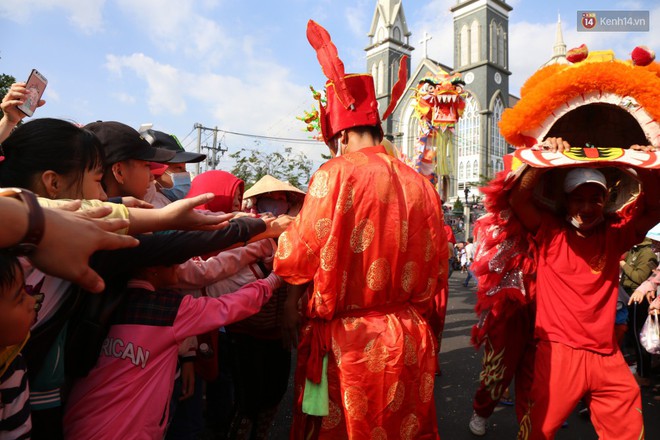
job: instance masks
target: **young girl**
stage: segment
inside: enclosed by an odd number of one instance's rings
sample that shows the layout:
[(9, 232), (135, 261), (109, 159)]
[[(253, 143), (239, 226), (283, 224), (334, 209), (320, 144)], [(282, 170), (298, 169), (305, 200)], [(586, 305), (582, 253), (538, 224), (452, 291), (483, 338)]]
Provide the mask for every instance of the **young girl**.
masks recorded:
[(112, 326), (104, 342), (97, 364), (86, 377), (79, 380), (72, 389), (67, 406), (64, 422), (65, 438), (76, 439), (115, 439), (162, 438), (168, 418), (169, 401), (171, 397), (179, 345), (185, 338), (215, 329), (256, 313), (280, 284), (280, 278), (273, 274), (266, 278), (247, 285), (235, 293), (216, 298), (204, 297), (196, 298), (165, 289), (177, 283), (177, 266), (156, 266), (140, 270), (128, 284), (127, 296), (111, 319)]

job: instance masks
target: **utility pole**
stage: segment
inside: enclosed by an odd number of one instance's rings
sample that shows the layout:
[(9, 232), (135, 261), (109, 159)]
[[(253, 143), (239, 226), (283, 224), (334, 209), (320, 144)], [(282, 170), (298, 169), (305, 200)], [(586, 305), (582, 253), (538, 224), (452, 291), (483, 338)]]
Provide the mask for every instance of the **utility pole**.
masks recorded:
[[(217, 126), (213, 128), (205, 127), (201, 124), (195, 123), (193, 128), (196, 128), (198, 133), (197, 148), (197, 153), (202, 153), (202, 150), (207, 150), (207, 161), (206, 159), (207, 169), (215, 169), (219, 163), (218, 152), (221, 156), (229, 150), (222, 147), (222, 139), (224, 138), (224, 134), (218, 143), (218, 134), (220, 131)], [(202, 145), (202, 131), (213, 131), (213, 139), (212, 146)], [(200, 174), (200, 163), (197, 163), (197, 174)]]
[[(194, 124), (194, 128), (196, 128), (198, 132), (197, 149), (197, 153), (201, 155), (201, 135), (202, 125), (198, 123)], [(200, 175), (200, 164), (199, 161), (196, 165), (196, 175)]]

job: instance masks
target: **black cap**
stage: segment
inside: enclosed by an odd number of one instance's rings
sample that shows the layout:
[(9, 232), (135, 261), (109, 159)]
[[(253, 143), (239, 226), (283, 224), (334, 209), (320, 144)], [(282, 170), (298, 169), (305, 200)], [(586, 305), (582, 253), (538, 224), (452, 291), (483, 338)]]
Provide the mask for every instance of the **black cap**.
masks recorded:
[(176, 152), (174, 158), (170, 159), (167, 163), (197, 163), (205, 160), (207, 156), (204, 154), (195, 153), (186, 151), (176, 136), (159, 131), (150, 129), (141, 133), (144, 137), (151, 145), (151, 146)]
[(105, 165), (111, 165), (123, 160), (135, 159), (154, 162), (165, 163), (172, 159), (177, 154), (169, 150), (153, 147), (133, 128), (125, 124), (114, 121), (98, 121), (86, 125), (84, 128), (93, 132), (100, 140), (105, 152)]

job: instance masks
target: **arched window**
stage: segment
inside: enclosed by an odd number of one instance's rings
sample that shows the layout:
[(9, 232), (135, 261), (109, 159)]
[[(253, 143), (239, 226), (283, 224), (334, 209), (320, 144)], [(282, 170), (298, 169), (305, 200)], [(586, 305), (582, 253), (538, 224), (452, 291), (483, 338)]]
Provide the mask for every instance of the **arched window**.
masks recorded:
[(401, 41), (401, 32), (399, 28), (400, 27), (395, 26), (393, 30), (393, 39), (396, 41)]
[(480, 26), (478, 21), (474, 20), (471, 25), (470, 32), (470, 63), (475, 63), (480, 61)]
[(416, 160), (417, 154), (416, 148), (419, 131), (419, 120), (414, 111), (413, 111), (408, 119), (407, 134), (407, 138), (405, 147), (406, 149), (405, 154), (406, 152), (407, 157)]
[(378, 36), (377, 41), (378, 39), (378, 43), (382, 42), (385, 40), (386, 36), (386, 32), (384, 27), (380, 27), (377, 34)]
[(470, 180), (472, 173), (472, 165), (470, 161), (468, 161), (466, 165), (466, 169), (465, 180)]
[(478, 161), (475, 159), (473, 163), (472, 174), (472, 179), (478, 179), (479, 175)]
[(378, 64), (378, 85), (377, 92), (378, 96), (379, 96), (383, 95), (384, 91), (385, 81), (385, 69), (383, 61), (381, 60)]
[(497, 63), (497, 53), (498, 41), (497, 26), (494, 20), (489, 24), (490, 42), (490, 51), (489, 58), (492, 63)]
[(505, 54), (505, 34), (503, 28), (500, 26), (498, 26), (497, 52), (497, 63), (502, 66), (506, 67)]
[(460, 65), (463, 66), (469, 64), (469, 30), (466, 24), (461, 28), (460, 35)]
[(462, 161), (459, 165), (459, 180), (464, 180), (465, 176), (464, 172), (465, 172), (464, 168), (464, 164)]
[(467, 95), (466, 104), (463, 116), (459, 120), (455, 136), (458, 147), (459, 157), (463, 157), (478, 154), (480, 146), (480, 118), (478, 104), (477, 100), (471, 95)]
[(506, 153), (506, 142), (500, 133), (498, 124), (501, 119), (504, 108), (503, 102), (500, 96), (497, 96), (494, 103), (492, 114), (490, 120), (490, 131), (491, 135), (490, 144), (490, 156), (496, 159), (503, 157)]
[(378, 90), (378, 67), (377, 63), (374, 63), (371, 68), (371, 74), (373, 78), (374, 84), (374, 89), (377, 90)]

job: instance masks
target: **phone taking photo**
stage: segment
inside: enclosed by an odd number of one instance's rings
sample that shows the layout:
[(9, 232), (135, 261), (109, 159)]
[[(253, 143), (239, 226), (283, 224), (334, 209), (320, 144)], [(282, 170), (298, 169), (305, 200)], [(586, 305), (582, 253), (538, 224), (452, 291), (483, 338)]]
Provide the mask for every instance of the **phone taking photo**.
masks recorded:
[(16, 107), (27, 116), (31, 117), (36, 109), (48, 83), (47, 79), (39, 72), (35, 69), (33, 69), (26, 82), (27, 96), (25, 102), (21, 105)]

